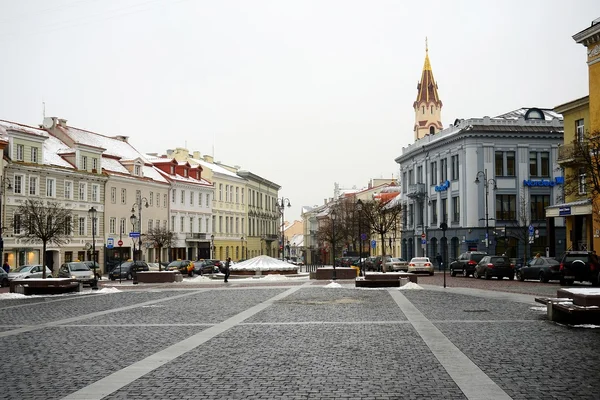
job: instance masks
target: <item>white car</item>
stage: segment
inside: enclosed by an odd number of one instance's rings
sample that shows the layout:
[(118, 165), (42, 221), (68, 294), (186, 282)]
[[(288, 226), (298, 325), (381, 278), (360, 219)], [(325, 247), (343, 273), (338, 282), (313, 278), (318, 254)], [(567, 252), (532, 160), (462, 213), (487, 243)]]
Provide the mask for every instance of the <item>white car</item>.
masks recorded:
[(430, 275), (434, 275), (434, 268), (432, 263), (428, 257), (415, 257), (410, 260), (408, 267), (408, 273), (425, 272)]
[[(41, 278), (43, 277), (43, 265), (23, 265), (8, 274), (8, 280), (18, 279)], [(52, 271), (46, 266), (46, 277), (52, 278)]]

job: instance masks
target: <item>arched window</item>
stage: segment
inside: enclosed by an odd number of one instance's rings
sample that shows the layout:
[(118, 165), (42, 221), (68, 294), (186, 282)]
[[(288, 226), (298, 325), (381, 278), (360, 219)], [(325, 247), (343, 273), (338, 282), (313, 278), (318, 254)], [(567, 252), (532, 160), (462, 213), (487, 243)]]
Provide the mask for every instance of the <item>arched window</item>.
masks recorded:
[(425, 108), (423, 105), (422, 109), (422, 113), (425, 114)]
[(431, 109), (431, 114), (435, 113), (434, 112), (434, 107), (432, 104)]
[(435, 130), (434, 126), (430, 126), (429, 133), (433, 135), (434, 133), (435, 135)]

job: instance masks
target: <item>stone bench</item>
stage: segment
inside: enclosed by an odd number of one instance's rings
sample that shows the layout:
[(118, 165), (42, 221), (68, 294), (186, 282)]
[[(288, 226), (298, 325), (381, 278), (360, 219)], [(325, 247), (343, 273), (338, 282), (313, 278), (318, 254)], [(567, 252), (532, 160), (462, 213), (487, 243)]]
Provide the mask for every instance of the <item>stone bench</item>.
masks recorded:
[(557, 322), (575, 325), (582, 324), (592, 324), (596, 325), (600, 324), (600, 294), (595, 294), (591, 291), (586, 291), (586, 289), (572, 288), (574, 289), (565, 288), (557, 290), (557, 297), (553, 298), (543, 297), (535, 298), (536, 302), (546, 305), (548, 318), (549, 320)]
[[(354, 268), (340, 267), (336, 267), (335, 270), (336, 275), (336, 279), (339, 280), (356, 279), (357, 275), (356, 269)], [(333, 279), (333, 271), (334, 271), (333, 267), (326, 267), (322, 268), (317, 268), (315, 275), (315, 279), (320, 280), (329, 280)]]
[(179, 271), (141, 271), (137, 273), (137, 283), (164, 283), (181, 282), (183, 281), (183, 277)]
[(60, 294), (74, 292), (81, 292), (82, 290), (83, 284), (76, 279), (68, 278), (49, 278), (45, 279), (26, 279), (12, 280), (10, 283), (10, 293), (18, 293), (26, 295)]
[(373, 273), (366, 272), (364, 278), (357, 278), (355, 282), (355, 287), (369, 287), (373, 288), (384, 287), (399, 287), (408, 282), (418, 283), (418, 276), (415, 274), (403, 272), (374, 273)]

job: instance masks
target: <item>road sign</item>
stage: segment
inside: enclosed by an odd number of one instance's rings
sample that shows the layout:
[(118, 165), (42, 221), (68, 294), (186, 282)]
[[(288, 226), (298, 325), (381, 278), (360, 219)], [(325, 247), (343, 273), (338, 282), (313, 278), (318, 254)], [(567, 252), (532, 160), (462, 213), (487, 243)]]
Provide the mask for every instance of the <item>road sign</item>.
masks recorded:
[(427, 243), (426, 239), (422, 239), (421, 242), (422, 245), (425, 245)]
[(421, 239), (426, 239), (426, 234), (424, 233), (421, 234)]
[(534, 230), (534, 226), (533, 225), (529, 225), (529, 229), (528, 227), (530, 234), (533, 234)]
[(123, 245), (123, 241), (121, 240), (120, 240), (117, 242), (118, 246), (122, 246)]
[(361, 236), (361, 240), (365, 240), (367, 239), (367, 235), (366, 233), (362, 233)]
[(129, 232), (129, 237), (134, 238), (139, 238), (140, 236), (140, 232)]
[(108, 249), (112, 249), (114, 246), (114, 239), (109, 237), (108, 239), (107, 237), (107, 242), (106, 246)]
[(374, 250), (376, 247), (376, 240), (372, 240), (371, 242), (371, 246)]

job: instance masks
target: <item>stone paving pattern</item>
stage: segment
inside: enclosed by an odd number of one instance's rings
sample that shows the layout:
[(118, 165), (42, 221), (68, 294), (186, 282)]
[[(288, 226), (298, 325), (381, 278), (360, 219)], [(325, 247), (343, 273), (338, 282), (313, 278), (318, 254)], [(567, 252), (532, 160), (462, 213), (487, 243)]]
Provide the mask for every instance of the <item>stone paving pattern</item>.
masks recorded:
[[(338, 289), (321, 287), (311, 282), (229, 329), (105, 397), (109, 399), (232, 399), (245, 398), (282, 399), (466, 399), (465, 395), (438, 361), (386, 290), (355, 289), (350, 285)], [(76, 295), (61, 301), (33, 298), (0, 301), (0, 352), (4, 373), (0, 399), (59, 399), (252, 307), (284, 292), (287, 288), (279, 283), (270, 287), (242, 288), (217, 286), (182, 290), (133, 290), (116, 293)], [(456, 346), (513, 399), (600, 399), (600, 329), (574, 329), (549, 322), (537, 303), (526, 304), (474, 296), (425, 290), (401, 293)], [(10, 330), (23, 326), (33, 326), (72, 317), (82, 318), (68, 324), (9, 335)], [(151, 300), (162, 300), (154, 304), (123, 310), (118, 308), (144, 303)], [(84, 318), (88, 313), (107, 311), (95, 318)], [(495, 285), (518, 283), (506, 280)]]

